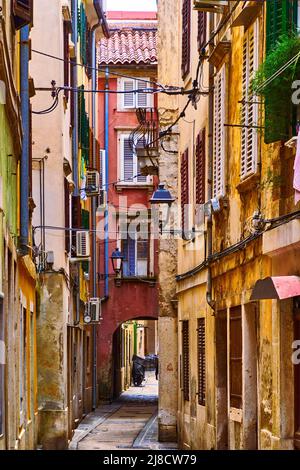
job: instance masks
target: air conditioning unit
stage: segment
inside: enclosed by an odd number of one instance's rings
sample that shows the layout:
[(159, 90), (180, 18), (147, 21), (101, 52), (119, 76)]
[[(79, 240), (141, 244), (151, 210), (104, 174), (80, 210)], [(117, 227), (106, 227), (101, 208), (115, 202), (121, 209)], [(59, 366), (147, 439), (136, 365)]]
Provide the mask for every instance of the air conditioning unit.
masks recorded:
[(91, 298), (86, 305), (86, 307), (84, 317), (84, 321), (86, 324), (93, 323), (99, 323), (102, 318), (101, 317), (101, 299), (99, 298)]
[(98, 198), (97, 207), (97, 211), (101, 211), (105, 209), (107, 205), (107, 194), (106, 190), (100, 189)]
[(100, 186), (100, 176), (98, 171), (94, 170), (87, 170), (86, 175), (85, 192), (87, 196), (94, 196), (99, 194)]
[(90, 256), (90, 239), (89, 232), (87, 231), (77, 231), (76, 234), (76, 256), (79, 258), (85, 258)]
[(217, 13), (222, 13), (225, 7), (228, 7), (230, 1), (226, 0), (221, 0), (217, 1), (217, 0), (212, 1), (204, 0), (194, 0), (194, 9), (200, 11), (210, 12)]

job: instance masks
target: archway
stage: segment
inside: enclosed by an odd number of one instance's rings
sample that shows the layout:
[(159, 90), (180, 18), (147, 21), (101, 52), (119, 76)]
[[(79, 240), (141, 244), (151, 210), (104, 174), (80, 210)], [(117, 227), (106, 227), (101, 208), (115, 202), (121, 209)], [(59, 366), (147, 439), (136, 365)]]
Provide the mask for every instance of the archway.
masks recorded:
[[(131, 319), (123, 322), (117, 327), (113, 335), (112, 350), (112, 362), (113, 382), (112, 386), (114, 399), (118, 398), (122, 393), (131, 389), (132, 392), (139, 395), (143, 393), (143, 387), (151, 382), (153, 390), (153, 396), (158, 394), (158, 376), (156, 376), (156, 370), (157, 356), (159, 347), (158, 342), (158, 330), (157, 319), (146, 317)], [(137, 356), (143, 359), (143, 364), (145, 371), (145, 377), (140, 390), (132, 390), (133, 384), (132, 376), (133, 356)], [(149, 392), (148, 387), (146, 389), (148, 394)]]

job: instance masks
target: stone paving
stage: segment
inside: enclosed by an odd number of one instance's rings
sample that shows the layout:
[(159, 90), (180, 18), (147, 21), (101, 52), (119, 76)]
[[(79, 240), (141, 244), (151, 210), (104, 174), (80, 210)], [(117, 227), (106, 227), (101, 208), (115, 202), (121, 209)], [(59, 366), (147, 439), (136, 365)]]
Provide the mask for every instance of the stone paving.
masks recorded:
[(87, 416), (80, 424), (75, 432), (69, 448), (73, 450), (100, 450), (143, 449), (177, 449), (177, 443), (158, 443), (157, 420), (158, 386), (154, 372), (147, 372), (145, 383), (140, 387), (131, 387), (121, 395), (119, 399), (109, 405), (105, 405), (101, 406)]

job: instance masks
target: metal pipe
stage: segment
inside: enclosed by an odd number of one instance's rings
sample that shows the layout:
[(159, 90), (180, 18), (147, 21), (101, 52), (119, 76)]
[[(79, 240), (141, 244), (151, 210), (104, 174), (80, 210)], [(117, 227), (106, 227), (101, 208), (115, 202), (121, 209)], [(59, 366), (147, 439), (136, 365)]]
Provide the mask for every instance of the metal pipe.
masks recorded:
[[(74, 124), (72, 132), (72, 178), (75, 186), (73, 194), (75, 196), (79, 196), (79, 188), (78, 165), (78, 127), (77, 123), (78, 115), (78, 93), (72, 91), (73, 95), (73, 120), (72, 118)], [(78, 0), (72, 0), (72, 23), (73, 27), (72, 32), (72, 40), (75, 45), (75, 58), (72, 59), (72, 62), (77, 63), (77, 54), (78, 32)], [(77, 65), (72, 65), (72, 83), (73, 87), (77, 89), (78, 83), (78, 76)]]
[[(108, 192), (109, 170), (109, 93), (105, 93), (105, 128), (105, 184), (106, 192)], [(104, 226), (105, 234), (104, 246), (105, 252), (105, 270), (104, 268), (105, 276), (105, 298), (107, 298), (109, 294), (109, 253), (108, 236), (109, 238), (108, 230), (109, 226), (108, 225), (109, 222), (108, 217), (108, 211), (106, 208), (105, 213), (105, 228)], [(109, 89), (109, 68), (107, 65), (105, 75), (105, 90), (108, 91)]]
[[(96, 263), (97, 255), (96, 232), (96, 209), (97, 211), (96, 197), (92, 197), (92, 273), (92, 291), (93, 297), (97, 297), (97, 272)], [(97, 326), (93, 324), (93, 377), (92, 400), (92, 406), (94, 410), (97, 406)], [(96, 139), (96, 93), (92, 93), (92, 129), (93, 133), (92, 152), (92, 163), (94, 168), (97, 168), (96, 161)], [(92, 65), (93, 69), (92, 76), (92, 89), (96, 90), (97, 75), (96, 64), (96, 38), (95, 29), (102, 23), (98, 23), (92, 30)]]
[[(212, 198), (213, 170), (213, 150), (214, 116), (214, 66), (210, 61), (209, 66), (209, 121), (208, 144), (208, 178), (207, 182), (208, 186), (208, 200), (210, 201)], [(207, 286), (206, 299), (208, 304), (214, 312), (216, 307), (213, 299), (212, 292), (212, 276), (211, 267), (212, 266), (208, 265), (207, 274)], [(207, 220), (207, 256), (209, 259), (212, 254), (213, 249), (212, 244), (212, 213), (210, 210), (210, 214)], [(210, 29), (209, 33), (213, 32), (214, 26), (214, 15), (210, 12)]]
[(20, 52), (20, 63), (21, 85), (21, 112), (23, 131), (22, 149), (20, 171), (20, 254), (27, 255), (29, 251), (29, 209), (28, 205), (29, 193), (29, 166), (30, 144), (30, 120), (29, 73), (29, 26), (26, 26), (21, 29), (20, 36), (21, 41)]

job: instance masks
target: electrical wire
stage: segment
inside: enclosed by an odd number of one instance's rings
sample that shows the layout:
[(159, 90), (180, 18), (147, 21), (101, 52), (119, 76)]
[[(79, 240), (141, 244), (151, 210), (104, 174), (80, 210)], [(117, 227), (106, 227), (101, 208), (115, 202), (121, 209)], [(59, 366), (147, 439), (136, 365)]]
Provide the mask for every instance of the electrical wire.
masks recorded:
[[(35, 49), (31, 49), (31, 51), (37, 54), (50, 58), (66, 63), (69, 63), (70, 65), (77, 66), (91, 70), (96, 70), (100, 72), (106, 72), (106, 67), (102, 67), (100, 66), (94, 67), (89, 65), (85, 65), (78, 62), (75, 62), (71, 60), (67, 60), (60, 57), (49, 54)], [(137, 80), (139, 78), (123, 74), (109, 70), (108, 73), (111, 75), (120, 76), (118, 77), (133, 79), (133, 80)], [(165, 89), (168, 87), (152, 80), (142, 80), (147, 83), (154, 84), (159, 87), (163, 89)], [(180, 89), (180, 87), (173, 87), (171, 88), (176, 88)]]

